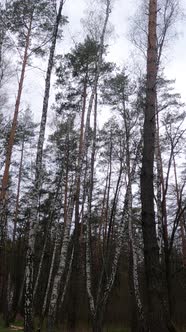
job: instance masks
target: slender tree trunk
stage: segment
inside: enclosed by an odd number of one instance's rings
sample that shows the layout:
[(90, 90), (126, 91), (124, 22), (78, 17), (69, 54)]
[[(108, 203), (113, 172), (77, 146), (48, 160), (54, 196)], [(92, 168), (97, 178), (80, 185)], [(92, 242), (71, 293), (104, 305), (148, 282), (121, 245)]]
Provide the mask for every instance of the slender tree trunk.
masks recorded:
[(104, 244), (106, 244), (107, 240), (108, 225), (108, 221), (110, 216), (109, 215), (109, 209), (110, 191), (111, 187), (112, 169), (112, 155), (113, 151), (112, 138), (112, 133), (111, 131), (110, 142), (109, 160), (109, 169), (108, 182), (107, 193), (106, 202), (105, 219), (104, 239)]
[(100, 309), (102, 310), (97, 310), (97, 314), (94, 316), (93, 321), (92, 328), (92, 332), (103, 332), (103, 308)]
[(72, 270), (72, 265), (74, 252), (74, 248), (72, 248), (72, 251), (69, 264), (68, 269), (68, 270), (64, 286), (62, 293), (61, 299), (60, 302), (60, 308), (62, 308), (64, 300), (66, 293), (70, 278)]
[(109, 18), (109, 16), (111, 12), (111, 0), (106, 0), (105, 20), (104, 21), (103, 27), (100, 38), (99, 51), (97, 65), (96, 72), (93, 85), (92, 92), (90, 97), (89, 104), (87, 112), (86, 126), (85, 129), (85, 148), (88, 141), (89, 130), (90, 122), (90, 118), (94, 100), (97, 88), (99, 78), (101, 69), (103, 54), (104, 50), (104, 46), (105, 36)]
[[(97, 315), (100, 314), (101, 316), (103, 312), (104, 304), (98, 312), (97, 304), (94, 299), (92, 291), (92, 284), (91, 261), (91, 248), (90, 243), (91, 229), (90, 225), (91, 219), (92, 194), (93, 186), (93, 177), (94, 169), (95, 149), (96, 130), (97, 108), (97, 89), (100, 72), (102, 61), (103, 52), (104, 44), (104, 40), (107, 26), (110, 12), (111, 12), (110, 6), (110, 2), (111, 1), (107, 0), (106, 4), (106, 8), (105, 19), (103, 28), (100, 40), (100, 48), (97, 65), (95, 79), (89, 103), (87, 114), (86, 124), (85, 131), (85, 145), (84, 154), (87, 155), (89, 146), (90, 117), (93, 105), (94, 98), (95, 100), (95, 106), (94, 135), (91, 163), (90, 178), (90, 184), (88, 198), (88, 211), (86, 235), (86, 281), (87, 291), (89, 302), (89, 306), (93, 324), (93, 331), (102, 331), (102, 319), (98, 319)], [(108, 200), (109, 195), (107, 197), (107, 204)]]
[(23, 136), (21, 151), (21, 155), (20, 162), (18, 178), (17, 192), (16, 199), (16, 205), (14, 215), (14, 220), (13, 237), (13, 245), (15, 242), (17, 227), (17, 222), (19, 211), (19, 205), (20, 195), (21, 183), (22, 175), (23, 165), (24, 147), (25, 141), (25, 137)]
[(15, 315), (21, 311), (21, 305), (23, 301), (23, 296), (25, 281), (25, 272), (23, 278), (21, 285), (19, 296), (16, 309), (15, 311), (14, 318), (17, 316)]
[(84, 155), (88, 156), (90, 129), (90, 117), (93, 106), (94, 98), (95, 100), (95, 110), (94, 127), (93, 146), (91, 158), (90, 183), (89, 191), (88, 196), (88, 212), (86, 230), (86, 281), (87, 291), (89, 302), (89, 306), (93, 324), (93, 331), (101, 332), (102, 330), (103, 320), (98, 318), (98, 315), (102, 316), (104, 307), (105, 307), (104, 302), (99, 311), (96, 303), (94, 299), (92, 291), (92, 282), (91, 263), (92, 265), (91, 258), (91, 248), (90, 244), (91, 228), (90, 226), (91, 218), (92, 196), (93, 186), (94, 167), (95, 155), (96, 130), (97, 112), (97, 89), (100, 72), (101, 68), (104, 44), (105, 35), (109, 17), (111, 11), (110, 4), (111, 6), (110, 0), (107, 0), (106, 7), (105, 18), (102, 33), (100, 39), (100, 49), (99, 51), (97, 65), (95, 79), (93, 85), (92, 91), (89, 102), (87, 113), (86, 125), (85, 130)]
[(6, 327), (9, 327), (10, 321), (10, 315), (12, 311), (13, 298), (14, 294), (14, 285), (12, 283), (11, 277), (12, 277), (10, 273), (8, 273), (7, 288), (6, 308), (6, 312), (5, 312), (4, 316)]
[(162, 180), (164, 183), (162, 168), (162, 164), (160, 147), (159, 136), (159, 118), (158, 114), (157, 101), (156, 104), (156, 113), (157, 111), (156, 118), (156, 124), (155, 143), (155, 153), (157, 172), (156, 176), (157, 192), (157, 223), (158, 221), (157, 230), (157, 238), (159, 250), (159, 256), (160, 264), (162, 261), (162, 252), (163, 246), (162, 248), (163, 242), (163, 220), (162, 201), (162, 187), (164, 187), (163, 183), (162, 185)]
[(86, 286), (89, 303), (90, 312), (92, 317), (93, 323), (93, 330), (94, 328), (95, 323), (96, 325), (95, 318), (95, 303), (94, 298), (92, 292), (92, 281), (91, 260), (91, 246), (90, 242), (91, 234), (91, 225), (90, 227), (91, 220), (92, 204), (92, 200), (94, 181), (94, 168), (95, 160), (96, 144), (97, 122), (97, 87), (96, 90), (96, 94), (94, 112), (94, 121), (93, 140), (91, 156), (91, 165), (89, 177), (88, 199), (88, 210), (86, 228)]
[(11, 162), (12, 152), (15, 137), (17, 125), (18, 116), (20, 107), (21, 97), (22, 97), (23, 85), (25, 76), (25, 72), (27, 64), (28, 58), (28, 53), (30, 41), (32, 26), (32, 16), (31, 18), (26, 38), (26, 42), (25, 47), (23, 59), (21, 73), (18, 89), (18, 92), (15, 105), (14, 115), (8, 143), (6, 156), (4, 173), (3, 176), (0, 197), (1, 209), (5, 203), (7, 188), (8, 187), (9, 171)]
[[(102, 331), (103, 325), (103, 319), (106, 305), (115, 280), (119, 259), (121, 252), (123, 244), (123, 238), (126, 226), (128, 222), (128, 208), (130, 192), (130, 187), (128, 183), (125, 198), (122, 219), (118, 229), (117, 238), (117, 243), (115, 251), (113, 260), (111, 264), (111, 271), (109, 275), (107, 275), (106, 282), (104, 279), (105, 267), (103, 266), (100, 277), (99, 285), (98, 287), (96, 300), (94, 300), (92, 293), (91, 270), (91, 256), (89, 235), (90, 233), (90, 227), (88, 222), (87, 225), (87, 230), (86, 237), (87, 235), (86, 248), (86, 267), (87, 289), (87, 293), (88, 293), (90, 309), (92, 318), (93, 326), (95, 332), (97, 327), (98, 331)], [(140, 148), (137, 149), (136, 157), (132, 166), (132, 171), (131, 169), (130, 175), (131, 183), (133, 182), (137, 163), (139, 158), (139, 154)], [(109, 264), (109, 257), (106, 256), (105, 259), (106, 264)], [(115, 195), (117, 197), (117, 187)], [(141, 145), (139, 143), (139, 148)]]
[(3, 44), (4, 40), (5, 32), (3, 28), (4, 27), (1, 27), (0, 32), (0, 87), (1, 89), (1, 84), (3, 77), (3, 61), (2, 57), (3, 58), (2, 54), (3, 50)]
[[(72, 266), (72, 308), (69, 314), (69, 329), (74, 330), (76, 325), (77, 316), (76, 311), (77, 313), (78, 297), (77, 293), (79, 282), (79, 274), (80, 260), (81, 262), (80, 255), (80, 237), (82, 230), (80, 228), (80, 205), (81, 183), (81, 179), (84, 163), (84, 159), (85, 155), (84, 153), (85, 145), (84, 147), (85, 142), (84, 127), (86, 108), (87, 98), (87, 87), (88, 71), (88, 67), (86, 72), (84, 80), (83, 93), (83, 101), (81, 117), (80, 134), (79, 140), (78, 163), (76, 173), (76, 183), (75, 206), (75, 219), (74, 242), (74, 252)], [(81, 224), (81, 228), (84, 226)]]
[[(186, 237), (184, 225), (184, 218), (182, 214), (180, 221), (181, 236), (182, 246), (182, 252), (183, 262), (183, 266), (186, 267)], [(179, 192), (177, 176), (176, 165), (175, 157), (173, 153), (173, 161), (174, 169), (175, 185), (176, 189), (177, 203), (179, 207)]]
[(96, 316), (95, 315), (95, 303), (92, 291), (92, 279), (91, 260), (91, 256), (90, 239), (90, 223), (88, 220), (86, 227), (86, 286), (89, 303), (90, 312), (92, 317)]
[(139, 283), (138, 272), (138, 260), (136, 251), (134, 238), (133, 231), (133, 227), (132, 223), (133, 219), (132, 206), (133, 201), (132, 194), (132, 182), (133, 180), (131, 174), (131, 151), (130, 147), (131, 135), (131, 130), (130, 117), (126, 108), (125, 95), (123, 92), (123, 116), (125, 132), (126, 150), (126, 158), (127, 174), (128, 182), (127, 186), (128, 190), (127, 206), (128, 210), (128, 221), (129, 243), (129, 247), (131, 258), (131, 268), (132, 288), (134, 292), (134, 299), (136, 311), (135, 317), (137, 317), (137, 324), (135, 332), (142, 332), (146, 331), (144, 313), (143, 307), (141, 299)]
[[(155, 145), (155, 153), (157, 168), (157, 214), (158, 224), (157, 235), (157, 239), (159, 250), (159, 261), (162, 267), (163, 266), (162, 255), (163, 254), (162, 249), (164, 249), (165, 265), (165, 271), (167, 286), (167, 295), (170, 317), (172, 317), (172, 295), (171, 276), (170, 255), (168, 235), (167, 208), (166, 198), (167, 188), (167, 184), (165, 185), (161, 152), (160, 146), (159, 131), (159, 120), (157, 100), (156, 101), (156, 122)], [(168, 178), (169, 170), (168, 170), (166, 182), (168, 183)], [(170, 155), (170, 161), (172, 157)], [(164, 247), (162, 246), (164, 241)]]
[(21, 73), (18, 87), (18, 91), (16, 99), (14, 114), (7, 147), (4, 171), (2, 181), (0, 196), (0, 210), (1, 218), (0, 223), (1, 221), (0, 230), (0, 261), (1, 259), (0, 265), (4, 267), (1, 271), (3, 283), (2, 283), (4, 291), (4, 299), (3, 299), (5, 306), (5, 317), (7, 317), (8, 304), (7, 303), (8, 297), (8, 293), (7, 295), (8, 289), (7, 280), (8, 276), (6, 275), (7, 271), (6, 243), (7, 234), (6, 215), (6, 207), (7, 193), (9, 177), (9, 173), (12, 155), (12, 153), (17, 125), (19, 111), (22, 94), (26, 68), (28, 59), (28, 53), (31, 35), (32, 25), (32, 15), (31, 17), (25, 42), (25, 46), (23, 59)]
[(14, 294), (16, 290), (15, 285), (17, 277), (16, 264), (16, 256), (18, 255), (18, 251), (16, 247), (15, 248), (15, 243), (17, 227), (17, 222), (19, 211), (19, 204), (20, 194), (21, 182), (23, 163), (24, 147), (25, 139), (23, 134), (23, 137), (21, 151), (21, 155), (19, 168), (18, 179), (17, 192), (16, 199), (16, 203), (13, 222), (14, 222), (13, 233), (13, 237), (11, 247), (11, 257), (10, 272), (8, 278), (9, 286), (8, 284), (7, 295), (7, 302), (6, 319), (6, 323), (7, 327), (9, 325), (9, 321), (12, 320), (12, 319), (14, 315), (13, 310), (13, 306)]
[(1, 222), (0, 231), (1, 229), (0, 240), (0, 250), (2, 253), (3, 249), (3, 246), (4, 240), (6, 237), (6, 222), (4, 218), (4, 213), (6, 202), (7, 195), (7, 191), (9, 176), (9, 171), (11, 162), (12, 152), (15, 137), (18, 117), (21, 99), (25, 74), (28, 58), (28, 53), (30, 41), (32, 25), (32, 18), (31, 18), (26, 38), (26, 42), (23, 59), (20, 79), (18, 88), (18, 92), (16, 100), (14, 114), (8, 142), (7, 150), (6, 154), (5, 167), (2, 180), (2, 183), (0, 195), (0, 204)]
[(134, 330), (139, 332), (146, 331), (145, 325), (144, 314), (143, 306), (142, 304), (140, 292), (138, 274), (138, 260), (135, 246), (133, 234), (132, 219), (132, 190), (130, 182), (129, 184), (129, 191), (128, 200), (129, 198), (128, 205), (128, 222), (129, 234), (130, 248), (132, 277), (133, 291), (134, 289), (134, 295), (137, 313), (136, 318), (137, 316), (137, 324), (138, 330)]
[(37, 210), (39, 194), (39, 191), (41, 187), (42, 175), (42, 160), (44, 141), (46, 125), (49, 99), (51, 77), (53, 66), (54, 60), (54, 56), (58, 31), (59, 26), (62, 14), (63, 2), (65, 1), (61, 0), (55, 22), (52, 35), (52, 40), (49, 55), (46, 77), (45, 82), (45, 89), (43, 103), (42, 115), (40, 127), (38, 143), (37, 147), (36, 166), (35, 179), (33, 196), (32, 205), (32, 214), (30, 220), (30, 225), (28, 245), (26, 261), (26, 266), (25, 289), (25, 304), (24, 327), (24, 332), (33, 332), (34, 327), (33, 320), (33, 279), (34, 257), (35, 238), (37, 226)]
[(43, 247), (39, 263), (37, 275), (36, 280), (34, 286), (33, 296), (33, 300), (34, 300), (37, 293), (38, 285), (39, 285), (39, 281), (43, 265), (43, 262), (46, 250), (48, 239), (48, 230), (45, 235), (45, 238)]
[[(35, 295), (36, 295), (40, 277), (43, 265), (44, 256), (46, 251), (48, 239), (49, 232), (53, 223), (54, 214), (56, 211), (57, 209), (57, 213), (60, 213), (62, 203), (60, 203), (58, 207), (56, 206), (57, 204), (57, 200), (59, 200), (59, 194), (60, 196), (60, 202), (63, 202), (62, 201), (62, 193), (60, 194), (62, 179), (62, 172), (57, 180), (58, 183), (55, 196), (51, 205), (49, 221), (47, 226), (46, 231), (44, 243), (41, 255), (38, 270), (36, 280), (34, 286), (33, 297), (35, 300)], [(56, 226), (56, 232), (57, 230), (57, 224)], [(65, 220), (64, 223), (65, 225)]]
[(41, 327), (43, 322), (43, 321), (46, 311), (48, 298), (51, 285), (52, 278), (54, 266), (55, 261), (56, 257), (56, 253), (58, 248), (60, 244), (60, 240), (59, 231), (56, 229), (57, 232), (56, 235), (54, 246), (52, 257), (50, 268), (48, 279), (47, 286), (45, 293), (43, 305), (42, 309), (41, 320)]
[(61, 285), (61, 281), (65, 271), (68, 251), (70, 239), (70, 231), (74, 206), (74, 194), (72, 191), (72, 196), (70, 199), (70, 201), (68, 209), (68, 214), (66, 228), (65, 226), (64, 232), (63, 241), (61, 249), (59, 264), (57, 272), (54, 278), (54, 279), (51, 296), (49, 307), (47, 324), (47, 328), (48, 332), (52, 332), (54, 328), (55, 318), (56, 320), (57, 305), (60, 287)]
[[(112, 289), (115, 279), (118, 266), (119, 258), (120, 257), (123, 244), (123, 238), (126, 227), (128, 220), (128, 204), (129, 200), (130, 188), (128, 184), (127, 186), (124, 203), (122, 217), (117, 233), (117, 243), (111, 267), (111, 271), (104, 286), (103, 292), (102, 293), (102, 297), (101, 301), (103, 306), (107, 303), (108, 297)], [(139, 153), (141, 145), (140, 141), (136, 154), (135, 159), (131, 168), (130, 176), (131, 182), (131, 184), (134, 180), (135, 172), (136, 172), (136, 168), (139, 158)]]
[(100, 248), (101, 250), (102, 243), (101, 236), (102, 234), (104, 239), (104, 232), (105, 216), (105, 210), (106, 198), (107, 188), (108, 184), (109, 170), (107, 170), (107, 174), (105, 186), (103, 197), (102, 206), (100, 222), (99, 228), (98, 245), (98, 249)]

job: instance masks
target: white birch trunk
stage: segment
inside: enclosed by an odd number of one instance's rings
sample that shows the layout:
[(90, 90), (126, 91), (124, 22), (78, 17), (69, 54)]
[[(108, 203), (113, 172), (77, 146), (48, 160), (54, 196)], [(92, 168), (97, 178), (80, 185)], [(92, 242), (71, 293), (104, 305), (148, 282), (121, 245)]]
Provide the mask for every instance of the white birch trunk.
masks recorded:
[(12, 310), (13, 301), (14, 291), (14, 286), (11, 281), (11, 277), (10, 272), (8, 276), (7, 289), (7, 312), (8, 324), (9, 322), (9, 315), (11, 314)]
[(57, 250), (60, 244), (60, 237), (59, 230), (56, 229), (56, 234), (54, 247), (52, 257), (50, 268), (48, 279), (47, 286), (44, 299), (42, 311), (42, 317), (43, 319), (46, 311), (48, 296), (51, 285), (52, 276), (53, 272), (54, 266), (56, 255)]
[[(128, 221), (128, 204), (130, 192), (130, 188), (128, 183), (127, 187), (125, 197), (122, 220), (118, 229), (117, 240), (117, 246), (116, 246), (114, 258), (112, 264), (111, 272), (109, 277), (108, 277), (104, 292), (103, 298), (103, 302), (106, 303), (107, 300), (114, 283), (118, 266), (119, 257), (120, 257), (123, 244), (123, 239), (126, 226), (126, 225)], [(137, 163), (139, 159), (140, 148), (141, 146), (141, 140), (140, 142), (137, 151), (135, 160), (134, 160), (132, 168), (130, 175), (131, 183), (133, 182), (135, 174)]]
[(26, 261), (26, 266), (25, 289), (25, 307), (24, 328), (25, 332), (33, 332), (33, 279), (34, 257), (34, 253), (35, 241), (37, 226), (37, 212), (39, 192), (41, 186), (42, 176), (42, 158), (47, 117), (50, 88), (51, 75), (52, 73), (54, 59), (54, 55), (58, 31), (59, 26), (62, 14), (63, 0), (61, 0), (55, 22), (52, 35), (52, 39), (49, 56), (48, 62), (47, 71), (45, 82), (45, 89), (43, 103), (42, 115), (40, 127), (38, 143), (37, 147), (36, 166), (34, 189), (32, 204), (32, 214), (30, 220), (30, 227), (29, 234), (28, 247)]
[(130, 181), (129, 179), (129, 184), (128, 203), (128, 221), (129, 235), (130, 245), (132, 257), (132, 273), (134, 290), (137, 307), (138, 312), (140, 321), (143, 321), (144, 319), (144, 315), (143, 308), (141, 300), (139, 284), (138, 273), (138, 261), (137, 256), (134, 239), (133, 235), (132, 218), (132, 190)]
[(62, 244), (60, 256), (58, 269), (54, 279), (51, 296), (49, 307), (48, 316), (48, 330), (49, 332), (53, 330), (55, 319), (56, 319), (57, 305), (60, 287), (61, 285), (61, 280), (64, 274), (66, 266), (67, 257), (70, 239), (70, 231), (73, 213), (74, 207), (74, 194), (73, 192), (72, 196), (68, 209), (67, 222), (64, 231), (63, 242)]
[(87, 292), (89, 303), (90, 311), (93, 318), (95, 315), (95, 303), (94, 298), (92, 292), (92, 282), (91, 265), (91, 257), (90, 240), (90, 222), (91, 221), (87, 220), (86, 235), (86, 284)]
[(62, 307), (66, 293), (69, 282), (72, 269), (72, 265), (74, 253), (74, 248), (72, 248), (72, 251), (70, 260), (67, 274), (65, 283), (62, 294), (60, 303), (60, 307)]
[[(161, 263), (162, 258), (163, 246), (163, 231), (162, 227), (163, 221), (162, 200), (162, 180), (163, 182), (162, 175), (162, 164), (160, 147), (159, 134), (159, 122), (158, 111), (157, 109), (156, 122), (155, 142), (155, 156), (157, 171), (156, 181), (157, 189), (157, 239), (159, 250), (159, 259)], [(156, 103), (156, 109), (157, 107), (157, 101)]]
[(35, 283), (34, 285), (33, 298), (34, 300), (37, 290), (38, 286), (41, 273), (43, 265), (44, 256), (46, 251), (47, 239), (47, 233), (46, 235), (43, 248), (42, 251), (39, 264), (38, 271)]
[[(48, 238), (48, 234), (50, 230), (51, 226), (53, 222), (53, 215), (56, 210), (57, 210), (59, 214), (60, 214), (62, 198), (62, 194), (61, 192), (60, 203), (58, 203), (58, 206), (56, 206), (59, 199), (59, 197), (58, 197), (60, 193), (59, 192), (61, 188), (62, 177), (62, 173), (57, 179), (58, 183), (56, 194), (53, 200), (53, 202), (51, 206), (50, 217), (47, 227), (46, 231), (44, 244), (41, 255), (39, 264), (38, 271), (34, 287), (33, 297), (34, 299), (36, 294), (39, 281), (43, 265), (44, 255), (45, 255)], [(57, 233), (58, 235), (57, 228), (58, 222), (55, 227)], [(57, 239), (57, 234), (56, 237)], [(55, 242), (56, 244), (56, 239)], [(59, 223), (59, 220), (58, 221)]]
[(155, 152), (156, 161), (157, 171), (156, 181), (157, 189), (157, 239), (159, 250), (159, 258), (161, 263), (162, 255), (162, 251), (163, 239), (162, 234), (163, 236), (162, 226), (162, 222), (163, 218), (162, 213), (162, 190), (161, 171), (161, 162), (160, 158), (159, 153), (156, 149)]

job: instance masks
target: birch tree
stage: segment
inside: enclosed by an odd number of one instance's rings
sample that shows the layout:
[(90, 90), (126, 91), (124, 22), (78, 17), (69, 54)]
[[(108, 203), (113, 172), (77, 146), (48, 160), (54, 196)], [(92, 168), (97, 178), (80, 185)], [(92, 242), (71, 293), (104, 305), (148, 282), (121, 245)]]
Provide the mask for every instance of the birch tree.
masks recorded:
[(30, 332), (33, 331), (33, 314), (32, 310), (33, 302), (33, 264), (34, 254), (35, 238), (37, 226), (37, 213), (38, 197), (39, 189), (41, 188), (42, 174), (42, 159), (44, 140), (46, 125), (48, 107), (50, 88), (50, 84), (52, 71), (54, 60), (54, 55), (58, 33), (59, 26), (61, 22), (62, 15), (63, 1), (60, 1), (58, 11), (55, 16), (55, 19), (52, 34), (47, 70), (45, 84), (45, 89), (43, 103), (42, 115), (40, 127), (38, 143), (37, 147), (36, 166), (35, 178), (32, 205), (32, 213), (30, 221), (30, 229), (29, 234), (27, 254), (26, 267), (25, 290), (25, 320), (24, 324), (26, 332)]
[[(79, 230), (80, 220), (82, 221), (81, 230), (83, 227), (83, 212), (81, 219), (80, 218), (80, 203), (82, 184), (82, 177), (85, 166), (85, 174), (86, 172), (86, 162), (89, 144), (90, 124), (90, 119), (93, 108), (93, 104), (97, 89), (98, 79), (103, 70), (104, 65), (102, 60), (103, 50), (103, 36), (100, 37), (100, 42), (89, 37), (86, 38), (84, 44), (78, 44), (74, 51), (65, 57), (68, 65), (67, 68), (72, 68), (72, 72), (70, 75), (72, 81), (67, 94), (68, 103), (62, 102), (59, 111), (63, 108), (65, 110), (68, 104), (68, 109), (69, 109), (69, 101), (72, 102), (73, 100), (78, 104), (78, 99), (75, 93), (69, 94), (73, 86), (77, 90), (76, 84), (73, 84), (75, 78), (76, 80), (81, 94), (82, 92), (82, 97), (79, 103), (81, 109), (80, 120), (80, 133), (78, 145), (78, 153), (77, 166), (75, 178), (76, 185), (75, 204), (75, 219), (74, 252), (72, 264), (73, 292), (74, 301), (73, 310), (71, 314), (72, 318), (72, 324), (75, 325), (76, 307), (78, 283), (78, 272), (79, 238), (80, 235)], [(103, 34), (105, 34), (106, 26), (108, 19), (110, 2), (107, 3), (105, 20), (103, 23)], [(59, 78), (57, 82), (64, 85), (64, 79), (62, 75), (62, 79), (60, 79), (60, 72), (63, 71), (63, 66), (62, 69), (57, 69), (57, 71)], [(63, 91), (58, 97), (64, 98), (65, 94)], [(90, 89), (90, 98), (88, 102), (88, 92)], [(73, 108), (76, 104), (72, 104)], [(65, 85), (67, 85), (66, 81)]]
[[(98, 279), (97, 293), (93, 292), (94, 286), (92, 271), (94, 268), (92, 265), (92, 259), (93, 253), (91, 249), (91, 224), (89, 220), (87, 235), (86, 260), (87, 291), (93, 323), (93, 330), (102, 329), (104, 313), (107, 302), (114, 283), (115, 278), (124, 238), (127, 225), (130, 224), (130, 239), (134, 246), (131, 221), (132, 216), (131, 203), (132, 198), (131, 193), (131, 187), (134, 177), (136, 166), (136, 161), (128, 170), (128, 182), (126, 186), (125, 200), (122, 217), (118, 217), (120, 202), (121, 188), (125, 174), (125, 163), (127, 170), (131, 156), (129, 156), (129, 144), (131, 144), (130, 130), (137, 124), (134, 114), (130, 114), (125, 105), (126, 101), (129, 97), (128, 80), (124, 73), (119, 73), (114, 76), (104, 81), (102, 92), (104, 97), (105, 102), (112, 106), (113, 110), (119, 112), (123, 125), (123, 129), (114, 123), (113, 119), (109, 122), (112, 127), (105, 126), (105, 135), (108, 140), (108, 135), (110, 135), (108, 142), (108, 168), (109, 170), (107, 179), (106, 192), (106, 213), (101, 215), (104, 217), (104, 228), (102, 239), (103, 243), (102, 250), (102, 260), (100, 268), (101, 270)], [(135, 293), (138, 298), (139, 310), (141, 316), (142, 314), (142, 306), (139, 294), (139, 289), (137, 271), (137, 261), (133, 247), (134, 269), (135, 281)], [(119, 169), (117, 172), (117, 180), (115, 185), (114, 197), (111, 202), (113, 183), (113, 163), (115, 168), (119, 162)], [(134, 123), (130, 125), (131, 117), (134, 117)], [(134, 159), (138, 160), (138, 152)], [(114, 242), (113, 238), (117, 238), (117, 243)], [(90, 212), (87, 217), (91, 218)], [(106, 155), (102, 154), (102, 157)]]

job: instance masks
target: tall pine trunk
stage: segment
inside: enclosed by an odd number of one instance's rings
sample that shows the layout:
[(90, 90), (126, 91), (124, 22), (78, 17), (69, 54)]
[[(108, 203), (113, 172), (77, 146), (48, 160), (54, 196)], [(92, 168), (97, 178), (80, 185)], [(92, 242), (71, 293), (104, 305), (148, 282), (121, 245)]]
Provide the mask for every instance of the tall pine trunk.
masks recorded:
[(142, 212), (142, 224), (144, 247), (145, 273), (146, 279), (146, 284), (147, 306), (148, 310), (147, 317), (147, 324), (150, 332), (154, 332), (161, 331), (161, 332), (174, 331), (173, 327), (170, 320), (169, 310), (165, 296), (167, 289), (163, 289), (163, 273), (159, 261), (159, 250), (156, 235), (155, 215), (154, 206), (154, 180), (153, 182), (154, 173), (153, 169), (154, 165), (155, 141), (155, 121), (156, 99), (157, 62), (157, 0), (150, 0), (149, 5), (148, 43), (147, 58), (147, 70), (146, 93), (145, 122), (144, 120), (144, 140), (142, 166), (141, 179), (141, 190)]
[(5, 201), (7, 189), (9, 177), (9, 171), (11, 162), (12, 152), (16, 132), (18, 116), (20, 107), (21, 97), (22, 97), (23, 85), (25, 76), (25, 72), (27, 64), (28, 58), (28, 53), (30, 41), (32, 26), (32, 17), (31, 17), (26, 39), (24, 54), (23, 59), (22, 66), (20, 79), (18, 87), (18, 91), (16, 100), (14, 113), (11, 130), (10, 129), (10, 134), (8, 142), (6, 156), (4, 173), (3, 174), (2, 185), (1, 189), (0, 198), (1, 209), (2, 209), (5, 203)]
[(7, 227), (6, 209), (7, 193), (9, 177), (9, 172), (11, 163), (12, 153), (16, 132), (18, 117), (19, 113), (24, 81), (26, 68), (28, 60), (28, 54), (30, 42), (32, 26), (32, 14), (30, 20), (30, 21), (25, 41), (25, 46), (22, 65), (20, 78), (18, 87), (18, 91), (16, 99), (14, 114), (11, 128), (6, 153), (5, 166), (3, 175), (0, 196), (0, 263), (1, 267), (0, 278), (0, 283), (3, 288), (3, 292), (4, 314), (6, 318), (8, 309), (7, 305), (8, 293), (7, 295), (8, 290), (7, 279), (8, 281), (7, 270), (7, 258), (6, 249)]

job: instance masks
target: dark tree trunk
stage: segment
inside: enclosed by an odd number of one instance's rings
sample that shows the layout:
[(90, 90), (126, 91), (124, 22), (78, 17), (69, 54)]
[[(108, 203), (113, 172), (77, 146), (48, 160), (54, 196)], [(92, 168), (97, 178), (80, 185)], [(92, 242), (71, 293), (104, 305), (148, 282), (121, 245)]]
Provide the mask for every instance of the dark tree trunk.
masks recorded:
[(149, 5), (149, 15), (148, 38), (147, 63), (146, 101), (144, 129), (144, 141), (142, 165), (141, 180), (142, 219), (142, 224), (144, 247), (145, 270), (146, 280), (147, 304), (148, 309), (147, 320), (148, 327), (150, 332), (155, 332), (159, 331), (163, 332), (174, 331), (173, 327), (170, 320), (169, 310), (166, 299), (167, 286), (163, 290), (163, 273), (159, 261), (159, 250), (157, 242), (155, 221), (154, 202), (153, 172), (155, 145), (155, 121), (156, 99), (157, 58), (157, 38), (156, 34), (157, 22), (157, 0), (150, 0)]
[(103, 319), (104, 309), (105, 308), (101, 307), (97, 310), (95, 317), (93, 319), (92, 328), (92, 332), (103, 332)]

